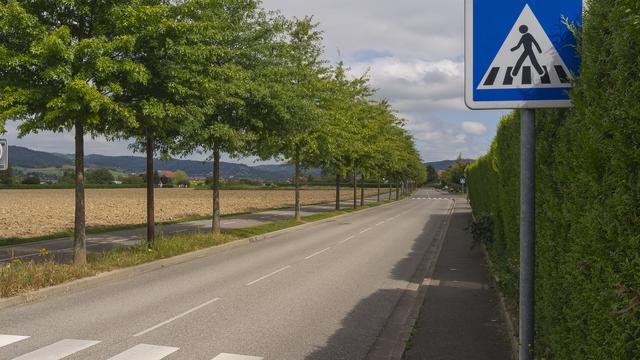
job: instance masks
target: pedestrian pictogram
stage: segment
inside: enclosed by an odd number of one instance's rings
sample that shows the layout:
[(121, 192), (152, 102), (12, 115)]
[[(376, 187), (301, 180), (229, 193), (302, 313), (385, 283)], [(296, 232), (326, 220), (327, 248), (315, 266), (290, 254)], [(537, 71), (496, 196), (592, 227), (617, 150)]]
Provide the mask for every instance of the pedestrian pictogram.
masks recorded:
[(516, 89), (539, 88), (571, 88), (571, 77), (570, 72), (553, 44), (535, 16), (529, 5), (525, 5), (524, 9), (514, 25), (477, 89)]
[(573, 80), (579, 75), (580, 61), (577, 51), (576, 40), (569, 24), (581, 26), (584, 5), (582, 0), (466, 0), (466, 10), (465, 99), (468, 107), (475, 109), (495, 109), (561, 107), (571, 106), (569, 92), (573, 85)]

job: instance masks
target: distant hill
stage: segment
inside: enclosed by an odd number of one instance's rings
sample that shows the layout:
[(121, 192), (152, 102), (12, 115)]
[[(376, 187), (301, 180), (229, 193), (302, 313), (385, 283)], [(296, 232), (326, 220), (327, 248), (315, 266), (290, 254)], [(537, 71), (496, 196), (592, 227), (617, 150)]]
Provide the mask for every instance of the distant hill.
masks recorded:
[[(444, 161), (430, 162), (426, 163), (425, 166), (430, 165), (434, 167), (437, 171), (444, 170), (451, 166), (456, 160), (442, 160)], [(465, 161), (470, 163), (475, 161), (476, 160), (468, 159), (462, 159)]]
[(27, 148), (16, 146), (9, 146), (10, 162), (13, 167), (37, 168), (60, 167), (67, 165), (73, 166), (74, 161), (66, 155), (61, 154), (36, 151)]
[[(221, 178), (230, 179), (246, 179), (270, 181), (283, 181), (289, 179), (293, 174), (293, 167), (289, 165), (260, 165), (254, 166), (225, 162), (220, 162)], [(74, 165), (73, 155), (43, 152), (17, 146), (9, 146), (11, 166), (32, 169), (52, 168)], [(143, 173), (146, 168), (146, 158), (139, 156), (119, 156), (87, 155), (85, 159), (85, 167), (90, 168), (106, 168), (120, 171), (126, 173)], [(154, 164), (155, 169), (173, 171), (182, 170), (192, 177), (206, 177), (212, 175), (212, 163), (204, 161), (182, 160), (163, 160), (155, 159)], [(320, 174), (319, 170), (310, 170), (309, 174), (315, 175)]]

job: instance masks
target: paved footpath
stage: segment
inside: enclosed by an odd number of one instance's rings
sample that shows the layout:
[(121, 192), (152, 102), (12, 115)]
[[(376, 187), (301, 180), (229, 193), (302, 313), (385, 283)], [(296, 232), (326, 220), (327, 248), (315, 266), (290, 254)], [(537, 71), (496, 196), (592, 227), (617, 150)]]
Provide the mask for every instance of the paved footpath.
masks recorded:
[[(68, 259), (72, 252), (73, 237), (62, 238), (23, 244), (0, 247), (0, 263), (5, 263), (13, 259), (27, 260), (40, 257), (40, 249), (46, 249), (50, 255), (60, 260)], [(116, 231), (99, 234), (87, 235), (87, 251), (96, 253), (103, 252), (119, 246), (130, 246), (139, 244), (146, 236), (146, 227)], [(294, 209), (276, 209), (260, 212), (237, 215), (223, 216), (221, 222), (222, 230), (242, 229), (262, 225), (273, 222), (290, 219), (294, 216)], [(199, 220), (175, 224), (158, 225), (156, 229), (158, 235), (174, 235), (199, 232), (210, 231), (211, 227), (211, 220)], [(335, 202), (302, 206), (302, 217), (335, 210)], [(353, 207), (353, 200), (341, 202), (341, 208), (346, 209)], [(366, 205), (376, 202), (377, 196), (365, 198)], [(388, 193), (381, 195), (381, 200), (388, 200)], [(395, 192), (391, 195), (395, 198)]]
[(405, 354), (406, 360), (441, 359), (489, 360), (508, 360), (513, 358), (507, 327), (501, 313), (495, 289), (490, 287), (490, 275), (481, 249), (477, 247), (471, 251), (472, 238), (467, 229), (471, 220), (471, 210), (466, 201), (462, 200), (457, 203), (443, 247), (432, 278), (425, 279), (425, 284), (429, 285), (410, 347)]

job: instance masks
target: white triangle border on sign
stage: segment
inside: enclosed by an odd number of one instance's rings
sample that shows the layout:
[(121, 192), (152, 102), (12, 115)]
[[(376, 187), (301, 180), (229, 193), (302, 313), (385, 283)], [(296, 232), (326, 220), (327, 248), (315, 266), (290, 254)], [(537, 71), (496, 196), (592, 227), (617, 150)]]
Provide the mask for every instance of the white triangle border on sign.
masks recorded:
[[(568, 80), (572, 79), (572, 75), (565, 63), (532, 10), (527, 3), (523, 9), (511, 30), (506, 37), (500, 49), (491, 64), (488, 68), (477, 88), (479, 90), (522, 89), (567, 88), (573, 87), (570, 81), (563, 81), (561, 77), (563, 74)], [(515, 65), (514, 56), (517, 60), (517, 55), (512, 53), (511, 48), (517, 44), (517, 40), (513, 40), (515, 36), (519, 36), (519, 26), (525, 23), (530, 27), (530, 32), (536, 32), (536, 39), (540, 44), (544, 58), (539, 60), (542, 66), (546, 66), (548, 78), (545, 84), (535, 70), (531, 71), (532, 75), (531, 84), (523, 84), (522, 81), (523, 70), (520, 70), (519, 77), (516, 77), (511, 84), (506, 83), (508, 64)], [(499, 69), (498, 73), (494, 75), (494, 82), (487, 85), (487, 80), (494, 69)], [(529, 70), (532, 70), (531, 61), (527, 59), (524, 65), (529, 65)], [(564, 74), (558, 73), (554, 66), (560, 66)], [(522, 21), (526, 18), (531, 18), (526, 21)], [(505, 82), (501, 81), (505, 78)]]

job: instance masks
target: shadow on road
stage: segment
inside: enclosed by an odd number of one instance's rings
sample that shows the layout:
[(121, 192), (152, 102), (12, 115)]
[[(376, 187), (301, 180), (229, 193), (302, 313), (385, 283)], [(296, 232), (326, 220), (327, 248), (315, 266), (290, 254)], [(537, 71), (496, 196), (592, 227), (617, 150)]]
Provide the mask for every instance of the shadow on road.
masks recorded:
[[(405, 288), (379, 290), (359, 303), (342, 321), (342, 328), (329, 338), (326, 346), (319, 348), (305, 358), (309, 360), (354, 360), (364, 358), (374, 343), (387, 321), (389, 315), (393, 310), (404, 292)], [(408, 254), (394, 266), (389, 275), (389, 280), (397, 280), (410, 281), (436, 234), (439, 225), (446, 219), (445, 215), (433, 214), (424, 226), (421, 234), (414, 239), (412, 248)]]

